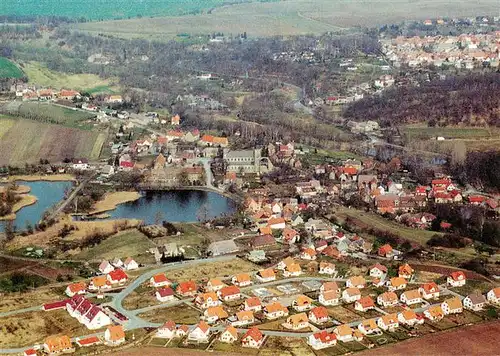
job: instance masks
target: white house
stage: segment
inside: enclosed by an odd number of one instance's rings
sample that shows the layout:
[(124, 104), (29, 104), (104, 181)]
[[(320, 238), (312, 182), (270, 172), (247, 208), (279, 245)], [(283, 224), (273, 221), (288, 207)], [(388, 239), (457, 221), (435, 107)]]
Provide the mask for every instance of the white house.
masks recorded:
[(453, 314), (462, 313), (463, 309), (463, 307), (462, 302), (459, 297), (453, 297), (447, 299), (441, 303), (441, 307), (445, 315)]
[(139, 268), (139, 266), (138, 264), (133, 258), (129, 257), (125, 260), (124, 265), (124, 267), (126, 271), (135, 270)]
[(451, 275), (447, 277), (447, 284), (452, 287), (457, 287), (464, 286), (466, 282), (466, 277), (464, 272), (460, 271), (456, 271), (449, 274)]
[(262, 307), (261, 300), (257, 297), (251, 297), (247, 299), (246, 299), (244, 303), (244, 310), (258, 312), (256, 311), (261, 311)]
[(499, 304), (500, 302), (500, 287), (495, 287), (497, 288), (494, 288), (487, 293), (487, 301), (493, 304)]
[(124, 264), (122, 260), (121, 259), (116, 257), (117, 258), (114, 258), (111, 262), (112, 265), (116, 268), (122, 268)]
[(365, 335), (375, 334), (376, 333), (380, 332), (380, 330), (375, 320), (373, 319), (362, 320), (361, 322), (358, 326), (359, 331)]
[(90, 166), (87, 159), (83, 159), (74, 159), (72, 163), (72, 168), (75, 170), (86, 170), (90, 169)]
[(234, 286), (228, 286), (224, 287), (216, 293), (218, 294), (218, 295), (221, 300), (226, 302), (240, 299), (241, 297), (240, 289), (236, 286), (232, 285)]
[(164, 325), (157, 329), (155, 336), (158, 338), (163, 338), (170, 339), (175, 338), (177, 334), (176, 332), (177, 330), (175, 322), (171, 321), (167, 321)]
[(229, 326), (220, 334), (219, 339), (221, 342), (226, 343), (232, 344), (233, 343), (238, 339), (238, 333), (235, 327), (233, 326)]
[(397, 294), (391, 291), (392, 292), (386, 292), (379, 295), (378, 294), (377, 300), (377, 304), (378, 304), (384, 307), (388, 307), (397, 305), (399, 301)]
[(313, 349), (318, 350), (330, 347), (336, 345), (337, 341), (337, 336), (333, 333), (329, 333), (325, 330), (312, 334), (308, 337), (308, 343)]
[(427, 282), (429, 283), (424, 283), (419, 289), (419, 291), (424, 299), (429, 299), (438, 298), (440, 294), (440, 292), (439, 288), (435, 282)]
[(420, 291), (415, 289), (415, 290), (406, 291), (401, 294), (400, 299), (401, 302), (407, 305), (411, 305), (419, 303), (422, 303), (422, 297), (420, 293)]
[(206, 308), (217, 306), (223, 303), (219, 300), (217, 293), (213, 292), (207, 292), (205, 293), (199, 294), (195, 299), (195, 301), (196, 305), (203, 309), (208, 309)]
[(262, 283), (265, 283), (273, 281), (277, 278), (276, 277), (274, 270), (272, 268), (268, 268), (270, 269), (261, 270), (257, 272), (255, 276), (258, 281)]
[(199, 343), (209, 343), (210, 328), (208, 324), (204, 321), (200, 321), (191, 331), (188, 335), (188, 342)]
[(399, 323), (412, 327), (419, 324), (423, 324), (425, 322), (424, 318), (418, 317), (416, 313), (412, 310), (408, 309), (398, 314), (398, 319)]
[(106, 260), (103, 260), (99, 266), (99, 271), (103, 274), (107, 274), (114, 270), (114, 268), (110, 262)]
[(361, 276), (354, 276), (347, 279), (346, 283), (346, 287), (349, 288), (356, 288), (360, 289), (364, 288), (366, 284), (366, 279)]
[(234, 326), (243, 326), (247, 325), (252, 324), (255, 322), (255, 318), (253, 312), (251, 311), (241, 311), (236, 313), (236, 320), (232, 322), (233, 327)]
[(155, 275), (150, 278), (150, 283), (153, 287), (157, 288), (162, 287), (167, 287), (171, 285), (171, 282), (169, 281), (164, 273), (160, 273)]
[(112, 346), (117, 346), (125, 342), (126, 341), (125, 337), (125, 333), (123, 328), (122, 325), (111, 325), (113, 326), (108, 326), (104, 334), (104, 339), (106, 344)]
[(464, 298), (463, 302), (463, 306), (467, 309), (475, 311), (479, 311), (483, 309), (487, 301), (484, 295), (477, 293), (473, 293)]
[(264, 313), (266, 317), (266, 318), (271, 320), (276, 319), (287, 316), (289, 312), (288, 309), (278, 302), (274, 302), (274, 303), (266, 305), (264, 308)]
[(346, 288), (342, 293), (342, 299), (343, 299), (345, 303), (353, 303), (360, 299), (361, 297), (361, 293), (358, 288)]
[(263, 335), (257, 327), (253, 327), (247, 331), (242, 338), (242, 345), (243, 347), (254, 348), (260, 348), (262, 345), (264, 340), (264, 336)]
[(157, 300), (163, 303), (168, 302), (175, 300), (174, 292), (171, 288), (167, 287), (163, 287), (158, 289), (155, 294)]
[(78, 294), (85, 294), (86, 292), (86, 286), (85, 282), (79, 282), (77, 283), (73, 283), (67, 286), (65, 292), (67, 296), (72, 297)]
[(232, 279), (232, 283), (237, 286), (240, 287), (244, 287), (248, 286), (252, 284), (252, 281), (249, 275), (245, 273), (240, 273), (242, 274), (235, 275)]
[(389, 291), (395, 291), (405, 289), (407, 285), (407, 281), (404, 278), (400, 277), (394, 277), (385, 283)]
[(329, 318), (328, 311), (325, 307), (313, 307), (315, 308), (311, 309), (308, 316), (310, 321), (316, 324), (322, 324), (328, 322)]
[(391, 330), (391, 331), (399, 327), (399, 323), (398, 319), (397, 314), (390, 314), (380, 317), (377, 321), (377, 325), (383, 330), (388, 331), (386, 330)]
[(103, 312), (102, 309), (85, 298), (81, 295), (77, 295), (67, 301), (66, 305), (66, 309), (71, 317), (75, 318), (81, 323), (85, 325), (88, 329), (93, 330), (101, 328), (107, 325), (111, 324), (111, 320), (108, 315)]
[(376, 264), (370, 268), (369, 273), (370, 277), (377, 278), (384, 278), (387, 273), (387, 267), (378, 263)]
[(321, 262), (319, 266), (319, 273), (322, 274), (332, 275), (336, 273), (336, 268), (334, 264), (332, 263), (325, 262)]
[(339, 301), (340, 293), (334, 290), (330, 290), (332, 291), (323, 292), (319, 294), (318, 300), (320, 304), (327, 306), (331, 306), (338, 305)]

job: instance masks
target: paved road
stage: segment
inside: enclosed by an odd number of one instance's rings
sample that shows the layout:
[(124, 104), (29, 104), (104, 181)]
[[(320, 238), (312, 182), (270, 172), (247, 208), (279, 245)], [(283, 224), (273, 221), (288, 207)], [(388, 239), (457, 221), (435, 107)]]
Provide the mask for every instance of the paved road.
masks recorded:
[(91, 180), (94, 178), (97, 173), (98, 172), (94, 172), (90, 177), (88, 177), (80, 183), (66, 199), (56, 208), (54, 212), (50, 215), (48, 220), (53, 219), (69, 205), (77, 195), (82, 188)]

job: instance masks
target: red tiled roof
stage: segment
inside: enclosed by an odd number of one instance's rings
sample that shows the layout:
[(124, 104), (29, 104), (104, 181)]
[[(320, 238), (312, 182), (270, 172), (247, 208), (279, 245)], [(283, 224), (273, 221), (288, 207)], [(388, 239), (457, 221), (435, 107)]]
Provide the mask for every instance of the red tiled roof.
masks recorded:
[(108, 274), (110, 277), (112, 281), (119, 281), (124, 279), (128, 279), (128, 278), (127, 274), (122, 270), (118, 269), (113, 271)]
[(43, 309), (46, 311), (60, 309), (65, 308), (67, 303), (71, 301), (71, 299), (67, 299), (65, 300), (56, 302), (48, 303), (43, 305)]
[(174, 294), (174, 290), (173, 292), (172, 288), (161, 288), (157, 290), (157, 291), (160, 297), (165, 298), (163, 297), (173, 296)]
[(96, 336), (92, 336), (87, 338), (81, 339), (80, 339), (76, 342), (81, 346), (90, 346), (101, 342), (101, 340)]
[(242, 339), (244, 339), (248, 337), (252, 338), (254, 341), (259, 342), (263, 339), (263, 335), (257, 327), (252, 327), (252, 328), (248, 330), (245, 334)]

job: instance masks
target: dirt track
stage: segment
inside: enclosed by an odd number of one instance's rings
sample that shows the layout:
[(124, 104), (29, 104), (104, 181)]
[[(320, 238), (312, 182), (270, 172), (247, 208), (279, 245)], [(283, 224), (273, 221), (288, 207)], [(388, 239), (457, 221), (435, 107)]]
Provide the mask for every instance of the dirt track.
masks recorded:
[(500, 346), (500, 321), (496, 321), (488, 323), (481, 324), (455, 330), (422, 337), (395, 344), (391, 346), (383, 347), (360, 353), (360, 355), (373, 356), (403, 355), (408, 356), (438, 355), (441, 356), (451, 355), (455, 356), (470, 355), (478, 356), (481, 355), (487, 356), (499, 354)]

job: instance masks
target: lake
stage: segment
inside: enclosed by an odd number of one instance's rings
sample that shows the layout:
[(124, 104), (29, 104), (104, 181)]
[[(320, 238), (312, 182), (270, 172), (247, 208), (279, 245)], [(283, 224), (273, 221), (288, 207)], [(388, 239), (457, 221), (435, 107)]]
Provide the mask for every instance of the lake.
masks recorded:
[(153, 224), (157, 221), (182, 222), (195, 222), (199, 221), (198, 217), (206, 214), (207, 218), (212, 218), (224, 215), (232, 215), (236, 210), (236, 205), (233, 200), (219, 194), (211, 192), (192, 190), (180, 190), (172, 191), (145, 192), (143, 196), (134, 202), (130, 202), (118, 205), (116, 209), (111, 211), (107, 212), (114, 219), (120, 218), (141, 219), (147, 224)]
[[(28, 194), (36, 196), (38, 200), (35, 204), (23, 208), (16, 213), (16, 220), (13, 221), (17, 231), (25, 229), (27, 222), (33, 226), (41, 220), (44, 212), (59, 202), (64, 198), (65, 190), (72, 188), (72, 182), (68, 181), (57, 182), (41, 181), (30, 182), (22, 181), (16, 181), (18, 185), (30, 186), (31, 190)], [(0, 221), (0, 232), (4, 232), (5, 221)]]

